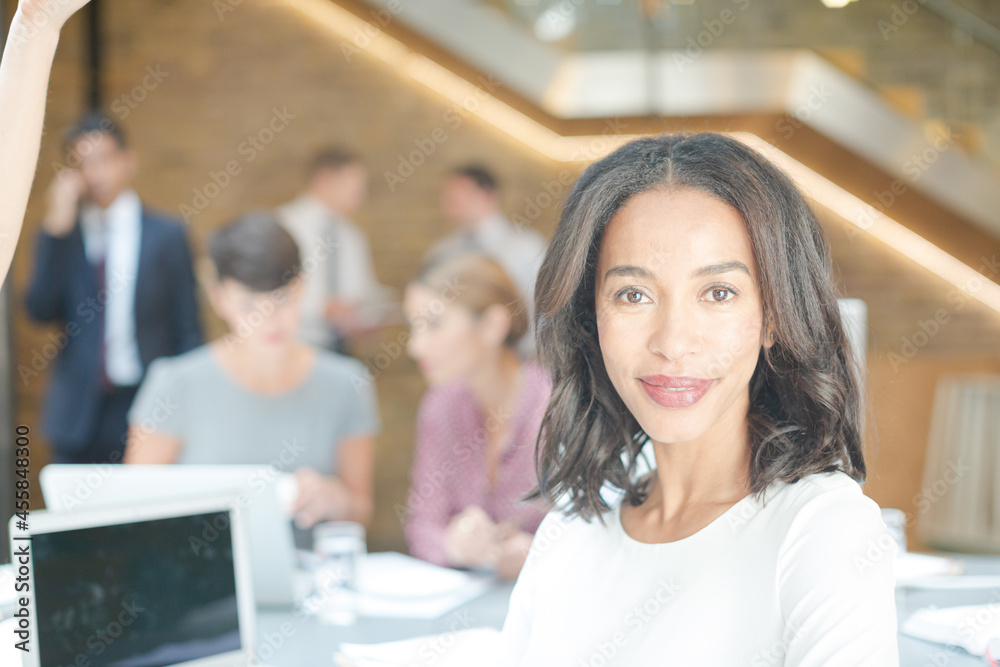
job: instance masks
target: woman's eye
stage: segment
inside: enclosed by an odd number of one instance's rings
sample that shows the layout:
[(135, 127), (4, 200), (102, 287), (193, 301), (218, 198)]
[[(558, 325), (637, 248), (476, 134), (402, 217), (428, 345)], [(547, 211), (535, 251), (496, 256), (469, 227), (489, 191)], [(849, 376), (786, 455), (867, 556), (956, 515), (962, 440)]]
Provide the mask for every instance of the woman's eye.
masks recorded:
[(709, 295), (712, 301), (717, 302), (722, 302), (729, 301), (734, 295), (733, 291), (727, 288), (721, 287), (711, 288)]
[(643, 293), (637, 290), (627, 289), (618, 293), (617, 297), (619, 300), (624, 299), (625, 302), (629, 304), (637, 305), (642, 303), (645, 297)]

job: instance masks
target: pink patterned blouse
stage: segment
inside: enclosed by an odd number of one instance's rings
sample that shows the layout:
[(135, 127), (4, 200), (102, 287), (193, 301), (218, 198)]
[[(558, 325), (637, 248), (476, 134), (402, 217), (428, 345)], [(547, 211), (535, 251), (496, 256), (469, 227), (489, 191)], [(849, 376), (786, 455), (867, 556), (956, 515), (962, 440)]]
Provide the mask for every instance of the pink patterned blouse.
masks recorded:
[[(538, 500), (528, 503), (519, 502), (537, 483), (534, 462), (536, 439), (551, 390), (551, 383), (545, 372), (536, 364), (525, 361), (521, 367), (524, 375), (516, 409), (510, 414), (482, 414), (468, 386), (462, 381), (430, 389), (423, 397), (418, 411), (415, 450), (404, 527), (411, 555), (445, 566), (444, 537), (449, 521), (468, 506), (480, 506), (495, 522), (508, 521), (533, 534), (549, 507)], [(507, 446), (497, 466), (494, 489), (489, 487), (486, 465), (486, 454), (489, 432), (503, 426), (509, 427)]]

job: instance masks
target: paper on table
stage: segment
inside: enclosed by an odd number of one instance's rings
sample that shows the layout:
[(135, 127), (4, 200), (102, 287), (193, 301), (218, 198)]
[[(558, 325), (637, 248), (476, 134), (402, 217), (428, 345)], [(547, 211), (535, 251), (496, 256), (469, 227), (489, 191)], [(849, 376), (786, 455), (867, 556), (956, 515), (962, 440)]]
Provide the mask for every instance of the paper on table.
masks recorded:
[(488, 576), (471, 574), (437, 566), (415, 558), (394, 552), (372, 554), (365, 558), (359, 577), (360, 594), (358, 607), (359, 615), (376, 617), (437, 618), (483, 594), (490, 588), (493, 578)]
[[(494, 582), (494, 577), (468, 573), (441, 567), (395, 552), (367, 554), (361, 565), (358, 578), (357, 609), (359, 615), (370, 617), (413, 618), (430, 619), (437, 618), (485, 593)], [(305, 604), (310, 611), (317, 611), (310, 609), (308, 599)]]
[(960, 574), (963, 569), (961, 563), (954, 558), (909, 552), (904, 552), (899, 554), (894, 562), (895, 581), (897, 586), (906, 586), (912, 583), (917, 583), (928, 577), (939, 575), (953, 575)]
[(340, 667), (405, 667), (422, 664), (433, 664), (437, 667), (467, 667), (472, 664), (481, 667), (499, 667), (503, 666), (501, 635), (497, 630), (490, 628), (476, 628), (455, 632), (421, 637), (399, 641), (376, 644), (342, 644), (334, 657), (334, 663)]
[(396, 598), (421, 598), (451, 594), (461, 590), (474, 580), (474, 575), (454, 569), (442, 567), (396, 552), (373, 553), (363, 560), (359, 573), (358, 589), (365, 594)]
[(973, 655), (984, 656), (988, 644), (993, 640), (1000, 638), (1000, 616), (993, 605), (968, 605), (943, 608), (930, 607), (917, 610), (900, 627), (902, 633), (921, 639), (937, 643), (960, 646)]

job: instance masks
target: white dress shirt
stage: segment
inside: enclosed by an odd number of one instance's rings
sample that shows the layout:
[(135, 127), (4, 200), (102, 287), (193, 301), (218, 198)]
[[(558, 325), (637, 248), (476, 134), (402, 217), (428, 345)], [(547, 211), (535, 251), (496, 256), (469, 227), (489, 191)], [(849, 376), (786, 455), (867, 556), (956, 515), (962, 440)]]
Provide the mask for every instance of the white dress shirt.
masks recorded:
[(362, 325), (375, 325), (380, 315), (380, 311), (391, 298), (388, 289), (378, 283), (374, 271), (369, 244), (363, 233), (352, 223), (329, 208), (313, 195), (305, 193), (277, 210), (279, 219), (296, 241), (300, 252), (303, 269), (302, 320), (300, 338), (314, 345), (328, 346), (335, 335), (326, 319), (327, 302), (331, 299), (340, 299), (354, 304), (359, 310), (358, 314)]
[[(135, 290), (138, 271), (141, 234), (142, 205), (138, 196), (133, 190), (125, 190), (105, 210), (93, 205), (81, 209), (81, 229), (87, 258), (93, 265), (105, 257), (105, 283), (107, 292), (104, 307), (105, 370), (110, 381), (117, 385), (136, 385), (142, 378), (142, 367), (135, 330)], [(99, 295), (97, 309), (100, 313), (102, 300)]]

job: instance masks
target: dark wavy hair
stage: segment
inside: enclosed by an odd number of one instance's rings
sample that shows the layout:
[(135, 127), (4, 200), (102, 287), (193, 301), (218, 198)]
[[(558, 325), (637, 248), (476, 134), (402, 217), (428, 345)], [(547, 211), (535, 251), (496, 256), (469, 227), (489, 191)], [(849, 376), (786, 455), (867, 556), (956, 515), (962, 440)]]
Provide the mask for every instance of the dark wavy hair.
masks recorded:
[(816, 217), (790, 179), (758, 152), (723, 134), (682, 132), (635, 140), (588, 167), (570, 192), (557, 229), (539, 273), (535, 292), (536, 332), (540, 361), (552, 376), (553, 391), (543, 419), (536, 454), (538, 486), (532, 496), (567, 501), (566, 513), (589, 519), (610, 509), (599, 493), (606, 483), (624, 492), (626, 501), (637, 506), (648, 496), (648, 478), (636, 479), (636, 464), (648, 438), (617, 393), (603, 364), (595, 316), (595, 283), (599, 249), (606, 225), (632, 196), (655, 189), (695, 189), (733, 207), (744, 219), (756, 262), (764, 313), (763, 325), (775, 331), (774, 344), (762, 350), (749, 385), (748, 431), (752, 450), (748, 483), (758, 500), (774, 480), (792, 483), (811, 473), (842, 470), (860, 483), (866, 476), (862, 441), (864, 413), (859, 373), (844, 331), (832, 280), (829, 248)]

